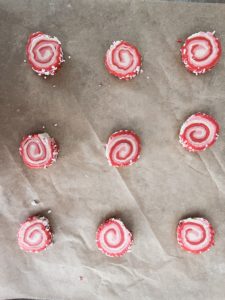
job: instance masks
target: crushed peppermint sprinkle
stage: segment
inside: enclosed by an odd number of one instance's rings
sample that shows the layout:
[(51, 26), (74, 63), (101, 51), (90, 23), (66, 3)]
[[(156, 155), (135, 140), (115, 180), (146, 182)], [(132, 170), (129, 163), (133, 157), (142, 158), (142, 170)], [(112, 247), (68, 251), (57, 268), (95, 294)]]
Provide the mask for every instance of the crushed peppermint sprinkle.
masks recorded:
[(34, 200), (30, 203), (34, 206), (36, 206), (40, 204), (40, 201), (36, 199)]

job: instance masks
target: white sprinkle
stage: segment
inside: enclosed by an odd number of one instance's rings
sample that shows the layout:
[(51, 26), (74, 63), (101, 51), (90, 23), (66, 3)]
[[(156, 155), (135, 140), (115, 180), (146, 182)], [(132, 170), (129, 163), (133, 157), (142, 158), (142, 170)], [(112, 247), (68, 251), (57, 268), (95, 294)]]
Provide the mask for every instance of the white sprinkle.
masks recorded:
[(55, 85), (51, 86), (54, 88), (57, 86)]
[(27, 62), (24, 58), (24, 63), (26, 63)]
[(34, 200), (30, 203), (34, 206), (36, 206), (41, 202), (38, 200)]
[(101, 83), (97, 86), (102, 87), (104, 85)]
[(68, 59), (71, 59), (71, 56), (68, 56)]
[(56, 123), (55, 122), (54, 127), (57, 127), (59, 125)]
[(45, 126), (43, 124), (42, 128), (45, 129)]
[(47, 79), (46, 75), (45, 77), (44, 75), (44, 79)]
[(150, 79), (149, 75), (148, 77), (147, 75), (146, 79)]
[(52, 211), (53, 210), (48, 210), (48, 214), (50, 214)]

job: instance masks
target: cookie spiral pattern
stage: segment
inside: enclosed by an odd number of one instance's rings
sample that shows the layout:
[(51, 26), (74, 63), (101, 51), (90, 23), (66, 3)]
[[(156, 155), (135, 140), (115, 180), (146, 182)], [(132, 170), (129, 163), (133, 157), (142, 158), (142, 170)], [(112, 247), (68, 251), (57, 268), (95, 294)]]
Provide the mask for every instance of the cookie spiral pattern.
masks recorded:
[(211, 224), (205, 219), (203, 218), (189, 218), (180, 221), (178, 226), (177, 229), (177, 240), (179, 245), (185, 250), (191, 253), (198, 254), (209, 250), (214, 244), (214, 234), (215, 234)]
[(106, 146), (106, 156), (110, 165), (117, 167), (127, 166), (131, 165), (136, 162), (139, 158), (140, 157), (141, 145), (139, 137), (132, 131), (126, 130), (122, 130), (112, 134), (109, 138), (108, 142)]
[(50, 230), (48, 218), (47, 220), (45, 217), (39, 217), (33, 216), (29, 218), (28, 217), (27, 221), (22, 224), (18, 232), (18, 244), (21, 249), (22, 250), (26, 252), (37, 253), (42, 251), (46, 249), (52, 242), (52, 234)]
[(56, 72), (60, 67), (63, 61), (63, 53), (60, 41), (55, 37), (51, 37), (48, 35), (41, 32), (37, 32), (32, 34), (31, 34), (28, 40), (26, 47), (26, 51), (27, 59), (31, 66), (34, 71), (40, 75), (55, 75)]
[(128, 80), (133, 78), (140, 72), (141, 66), (141, 56), (137, 48), (134, 46), (125, 41), (115, 41), (108, 50), (106, 54), (105, 61), (105, 66), (109, 73), (119, 78), (119, 79), (123, 79)]
[(221, 46), (219, 39), (214, 36), (214, 32), (200, 32), (194, 34), (187, 38), (184, 44), (181, 49), (182, 60), (188, 70), (196, 75), (205, 73), (207, 71), (211, 70), (218, 62), (221, 56), (222, 51)]
[(180, 143), (188, 150), (193, 152), (202, 151), (213, 145), (216, 141), (218, 137), (219, 133), (219, 126), (217, 122), (210, 116), (203, 113), (196, 113), (188, 118), (182, 126), (180, 130), (179, 139)]
[(96, 236), (96, 241), (98, 249), (108, 256), (114, 257), (123, 255), (129, 251), (131, 247), (132, 241), (132, 235), (128, 229), (125, 226), (121, 220), (112, 218), (108, 220), (103, 224), (99, 226)]
[(41, 134), (36, 134), (25, 136), (22, 141), (20, 145), (19, 152), (22, 157), (24, 164), (31, 168), (35, 169), (46, 168), (53, 164), (52, 163), (56, 161), (58, 154), (58, 146), (53, 138), (52, 138), (46, 133), (39, 133)]

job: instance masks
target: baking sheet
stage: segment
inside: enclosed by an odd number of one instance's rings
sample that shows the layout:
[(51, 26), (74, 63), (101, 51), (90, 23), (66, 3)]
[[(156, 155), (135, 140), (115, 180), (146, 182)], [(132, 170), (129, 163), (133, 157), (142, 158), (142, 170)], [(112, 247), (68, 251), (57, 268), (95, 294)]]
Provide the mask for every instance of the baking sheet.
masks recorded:
[[(178, 40), (198, 31), (216, 31), (225, 49), (224, 6), (220, 4), (197, 4), (153, 3), (149, 1), (104, 1), (100, 0), (66, 1), (12, 1), (0, 1), (0, 51), (1, 57), (0, 92), (0, 138), (1, 142), (0, 161), (0, 243), (0, 299), (15, 298), (66, 299), (209, 299), (219, 300), (224, 298), (225, 250), (225, 164), (224, 160), (225, 138), (225, 110), (224, 57), (214, 70), (207, 74), (197, 77), (187, 72), (180, 61)], [(38, 30), (57, 36), (62, 42), (66, 60), (62, 69), (55, 77), (45, 80), (36, 76), (25, 62), (24, 48), (28, 35)], [(178, 143), (179, 126), (191, 114), (199, 111), (212, 114), (221, 125), (221, 134), (214, 147), (199, 155), (186, 152)], [(44, 131), (42, 127), (59, 142), (61, 152), (57, 163), (47, 170), (29, 170), (22, 163), (18, 153), (18, 144), (25, 133)], [(208, 253), (197, 256), (186, 253), (177, 246), (175, 232), (178, 220), (186, 216), (204, 216), (210, 220), (216, 231), (216, 246)], [(143, 73), (131, 82), (120, 81), (107, 74), (103, 64), (103, 57), (111, 41), (125, 39), (136, 45), (143, 56)], [(134, 236), (133, 252), (121, 258), (113, 259), (102, 255), (95, 246), (95, 230), (102, 220), (112, 216), (121, 217)], [(104, 145), (112, 131), (121, 129), (132, 129), (141, 136), (143, 147), (140, 161), (131, 167), (120, 170), (109, 167), (104, 155)], [(18, 248), (16, 236), (19, 224), (30, 215), (40, 213), (49, 217), (55, 236), (55, 245), (43, 253), (32, 255), (24, 253)], [(34, 199), (41, 201), (38, 206), (31, 206)]]

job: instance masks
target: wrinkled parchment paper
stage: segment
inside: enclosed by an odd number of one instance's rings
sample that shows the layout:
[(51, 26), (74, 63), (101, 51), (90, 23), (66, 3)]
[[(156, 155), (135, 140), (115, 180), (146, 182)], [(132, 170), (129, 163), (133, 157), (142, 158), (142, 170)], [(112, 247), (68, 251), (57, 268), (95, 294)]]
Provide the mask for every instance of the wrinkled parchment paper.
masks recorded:
[[(0, 110), (0, 202), (1, 206), (0, 215), (0, 299), (19, 298), (99, 300), (104, 299), (166, 299), (213, 299), (217, 300), (224, 299), (225, 253), (225, 73), (224, 56), (213, 72), (197, 77), (187, 72), (181, 62), (177, 40), (199, 31), (216, 30), (225, 50), (225, 5), (158, 3), (147, 1), (101, 0), (63, 1), (8, 1), (0, 0), (0, 51), (1, 55)], [(39, 30), (57, 36), (62, 42), (66, 61), (62, 69), (54, 78), (44, 79), (37, 76), (24, 61), (25, 57), (24, 48), (29, 34)], [(205, 112), (214, 116), (221, 125), (221, 134), (214, 147), (201, 154), (187, 153), (178, 142), (179, 127), (189, 115), (199, 111)], [(175, 232), (178, 220), (187, 216), (202, 216), (208, 218), (216, 230), (216, 245), (210, 252), (196, 256), (184, 252), (177, 246)], [(111, 42), (122, 38), (136, 45), (143, 56), (143, 73), (131, 82), (120, 81), (108, 74), (103, 66), (103, 57)], [(31, 170), (24, 166), (18, 153), (19, 142), (26, 133), (46, 131), (59, 142), (61, 151), (57, 163), (47, 170)], [(122, 258), (108, 258), (96, 249), (95, 234), (98, 225), (105, 219), (112, 216), (120, 217), (134, 235), (133, 251)], [(121, 129), (131, 129), (141, 136), (143, 147), (140, 161), (131, 167), (119, 170), (108, 166), (104, 153), (104, 145), (112, 132)], [(43, 253), (35, 255), (23, 253), (18, 247), (16, 235), (20, 223), (30, 215), (40, 213), (48, 216), (55, 234), (54, 245)], [(32, 200), (39, 200), (40, 204), (33, 206)]]

